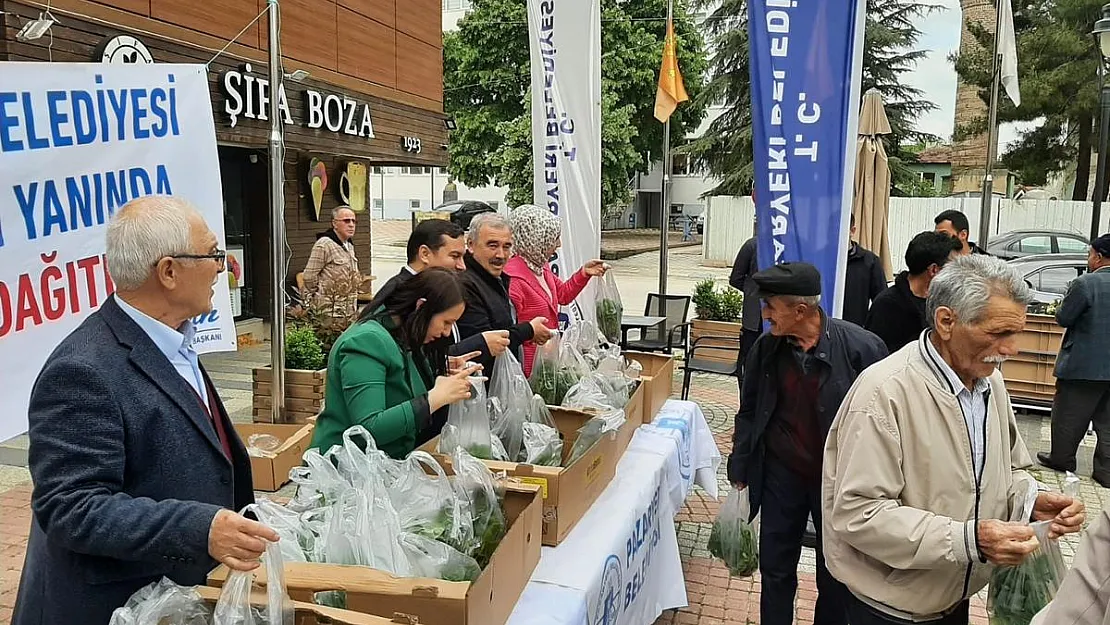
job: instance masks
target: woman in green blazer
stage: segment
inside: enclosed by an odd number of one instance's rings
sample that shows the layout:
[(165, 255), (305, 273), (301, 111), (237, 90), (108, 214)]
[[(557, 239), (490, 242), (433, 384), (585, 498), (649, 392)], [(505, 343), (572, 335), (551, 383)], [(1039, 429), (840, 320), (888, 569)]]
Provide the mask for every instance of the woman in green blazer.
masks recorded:
[(450, 404), (469, 397), (471, 387), (467, 377), (478, 369), (462, 366), (467, 357), (451, 360), (458, 371), (448, 372), (447, 339), (465, 306), (458, 276), (446, 270), (433, 268), (424, 271), (404, 283), (375, 310), (364, 310), (358, 321), (340, 336), (329, 355), (324, 408), (317, 420), (312, 446), (323, 452), (342, 442), (342, 434), (352, 426), (361, 425), (369, 431), (379, 449), (396, 459), (404, 458), (422, 441), (437, 435), (443, 421), (433, 420), (433, 414)]

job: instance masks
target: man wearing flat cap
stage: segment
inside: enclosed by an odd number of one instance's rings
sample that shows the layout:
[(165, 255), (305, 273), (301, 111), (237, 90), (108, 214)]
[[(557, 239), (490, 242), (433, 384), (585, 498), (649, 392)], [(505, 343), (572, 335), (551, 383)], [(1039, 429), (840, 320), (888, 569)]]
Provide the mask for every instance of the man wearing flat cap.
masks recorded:
[[(798, 564), (808, 519), (812, 515), (816, 529), (821, 527), (821, 463), (824, 444), (838, 407), (859, 373), (888, 354), (884, 342), (875, 335), (854, 324), (829, 317), (821, 308), (821, 277), (815, 266), (806, 263), (783, 263), (752, 275), (763, 301), (762, 317), (771, 328), (757, 340), (746, 360), (740, 410), (736, 416), (732, 450), (728, 462), (728, 479), (735, 489), (749, 488), (752, 518), (762, 510), (759, 551), (762, 582), (760, 614), (763, 625), (789, 625), (793, 623)], [(846, 625), (845, 588), (828, 573), (820, 547), (817, 553), (817, 598), (814, 625)]]
[(1038, 463), (1058, 471), (1075, 471), (1077, 451), (1090, 423), (1094, 424), (1097, 440), (1094, 455), (1093, 479), (1104, 487), (1110, 488), (1110, 237), (1110, 236), (1106, 234), (1093, 241), (1088, 254), (1088, 272), (1071, 283), (1056, 315), (1057, 323), (1066, 329), (1055, 367), (1056, 387), (1051, 419), (1051, 451), (1037, 453)]

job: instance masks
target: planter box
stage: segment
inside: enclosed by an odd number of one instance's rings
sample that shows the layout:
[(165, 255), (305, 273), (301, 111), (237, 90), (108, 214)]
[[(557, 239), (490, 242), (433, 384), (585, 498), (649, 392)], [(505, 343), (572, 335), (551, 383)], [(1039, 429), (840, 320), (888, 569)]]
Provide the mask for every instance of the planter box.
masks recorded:
[(626, 357), (641, 364), (642, 368), (641, 378), (644, 398), (643, 423), (651, 423), (665, 402), (669, 399), (673, 392), (674, 370), (675, 366), (674, 358), (670, 355), (642, 352), (629, 352), (623, 353)]
[(270, 434), (281, 440), (282, 444), (272, 457), (250, 457), (254, 490), (271, 492), (276, 491), (289, 481), (290, 470), (301, 465), (303, 454), (311, 443), (315, 423), (308, 423), (304, 425), (258, 423), (256, 424), (235, 424), (235, 428), (243, 442), (247, 446), (249, 437), (255, 434)]
[[(415, 625), (419, 622), (416, 618), (401, 614), (396, 614), (391, 618), (387, 618), (321, 606), (313, 604), (294, 601), (293, 605), (295, 612), (295, 625)], [(201, 598), (214, 607), (219, 598), (221, 590), (216, 588), (199, 586), (194, 589)], [(252, 604), (265, 605), (266, 597), (260, 593), (252, 596)]]
[[(690, 346), (694, 345), (694, 341), (704, 336), (720, 337), (724, 338), (703, 340), (698, 343), (698, 351), (693, 355), (698, 359), (729, 363), (736, 363), (738, 359), (738, 352), (742, 330), (742, 323), (711, 321), (695, 318), (692, 322), (690, 337)], [(711, 349), (714, 347), (728, 348), (726, 349)]]
[[(504, 506), (508, 530), (486, 567), (475, 582), (454, 582), (424, 578), (399, 578), (385, 572), (366, 567), (316, 563), (284, 563), (284, 576), (288, 592), (294, 600), (310, 601), (316, 592), (345, 590), (348, 610), (390, 618), (396, 614), (412, 615), (425, 625), (502, 625), (506, 623), (540, 559), (540, 541), (542, 505), (539, 489), (535, 486), (508, 483), (506, 487)], [(209, 586), (221, 587), (227, 578), (228, 569), (221, 565), (207, 576)], [(265, 585), (264, 571), (256, 577), (257, 583)]]
[[(314, 370), (299, 370), (285, 369), (285, 415), (288, 423), (305, 424), (309, 418), (317, 415), (323, 408), (326, 376), (326, 369)], [(257, 423), (272, 423), (271, 381), (272, 373), (269, 366), (253, 368), (253, 421)]]
[(1053, 373), (1065, 330), (1056, 324), (1054, 316), (1034, 314), (1028, 315), (1025, 329), (1017, 338), (1019, 353), (1001, 366), (1007, 389), (1012, 398), (1046, 404), (1052, 404), (1055, 392), (1055, 379)]

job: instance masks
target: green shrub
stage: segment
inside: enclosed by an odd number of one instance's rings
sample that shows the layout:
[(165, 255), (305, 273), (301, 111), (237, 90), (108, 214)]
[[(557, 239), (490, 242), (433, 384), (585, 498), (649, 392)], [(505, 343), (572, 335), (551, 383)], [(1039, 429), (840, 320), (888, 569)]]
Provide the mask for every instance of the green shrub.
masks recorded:
[(286, 369), (317, 370), (325, 367), (325, 355), (320, 341), (311, 327), (303, 326), (293, 326), (287, 329), (285, 337), (285, 361), (284, 365)]
[(744, 297), (743, 293), (728, 286), (724, 286), (719, 289), (713, 279), (708, 278), (699, 282), (695, 286), (692, 298), (696, 316), (701, 319), (710, 321), (733, 322), (739, 322), (742, 317)]

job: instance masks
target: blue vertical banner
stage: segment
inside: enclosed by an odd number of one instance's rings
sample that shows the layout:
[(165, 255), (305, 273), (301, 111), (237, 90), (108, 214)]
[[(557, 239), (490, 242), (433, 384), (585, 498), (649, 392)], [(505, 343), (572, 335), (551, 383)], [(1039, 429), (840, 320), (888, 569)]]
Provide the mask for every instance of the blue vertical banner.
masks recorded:
[(803, 261), (815, 265), (822, 274), (822, 304), (832, 316), (841, 316), (849, 224), (853, 195), (866, 0), (748, 0), (756, 213), (758, 222), (757, 244), (759, 267), (785, 262)]

